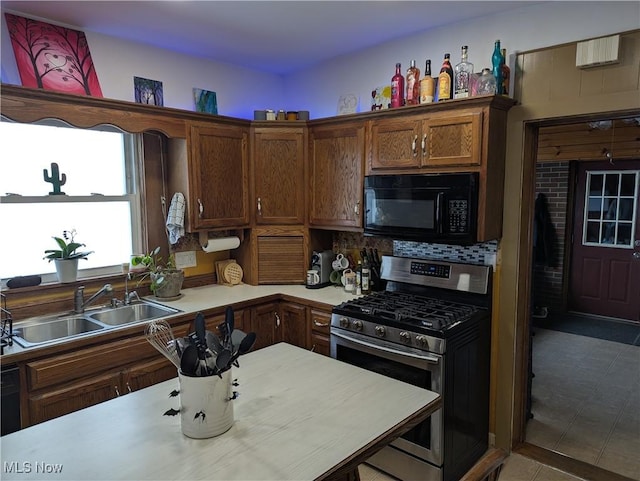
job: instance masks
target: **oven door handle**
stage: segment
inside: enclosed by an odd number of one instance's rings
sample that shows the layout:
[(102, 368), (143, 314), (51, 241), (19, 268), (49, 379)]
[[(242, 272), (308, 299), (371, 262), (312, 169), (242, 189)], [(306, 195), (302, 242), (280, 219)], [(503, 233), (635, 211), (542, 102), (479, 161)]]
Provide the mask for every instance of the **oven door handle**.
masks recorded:
[(409, 352), (399, 351), (388, 347), (367, 342), (363, 340), (351, 337), (338, 332), (332, 331), (330, 334), (351, 342), (365, 346), (375, 350), (381, 350), (393, 354), (397, 356), (408, 357), (435, 364), (439, 364), (439, 358), (437, 357), (421, 355)]

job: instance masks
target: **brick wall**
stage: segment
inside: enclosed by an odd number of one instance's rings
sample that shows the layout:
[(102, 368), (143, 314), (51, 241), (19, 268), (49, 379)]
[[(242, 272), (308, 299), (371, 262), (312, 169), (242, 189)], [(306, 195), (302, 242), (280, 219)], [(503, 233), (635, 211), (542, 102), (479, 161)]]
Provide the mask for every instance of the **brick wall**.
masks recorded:
[(541, 193), (545, 195), (552, 229), (552, 255), (550, 260), (534, 262), (533, 276), (533, 303), (535, 307), (546, 307), (551, 311), (557, 312), (565, 310), (562, 294), (564, 255), (564, 246), (566, 233), (567, 215), (567, 199), (569, 187), (569, 162), (547, 162), (536, 164), (536, 196)]

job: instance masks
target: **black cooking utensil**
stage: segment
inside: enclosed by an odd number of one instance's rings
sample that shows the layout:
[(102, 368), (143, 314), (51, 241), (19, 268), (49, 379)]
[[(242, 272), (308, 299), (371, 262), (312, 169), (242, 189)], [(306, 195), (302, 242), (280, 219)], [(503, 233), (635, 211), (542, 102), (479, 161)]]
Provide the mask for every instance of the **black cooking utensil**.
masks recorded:
[(181, 370), (185, 375), (190, 376), (196, 376), (200, 361), (199, 359), (198, 350), (194, 344), (188, 344), (182, 353), (180, 366)]
[(255, 332), (250, 332), (243, 338), (236, 352), (231, 359), (229, 365), (229, 369), (232, 363), (238, 367), (239, 367), (237, 360), (239, 356), (245, 354), (251, 350), (255, 343), (257, 337)]
[(234, 329), (234, 312), (232, 306), (227, 306), (225, 313), (225, 327), (226, 325), (225, 347), (229, 348), (232, 352), (233, 349), (231, 337)]

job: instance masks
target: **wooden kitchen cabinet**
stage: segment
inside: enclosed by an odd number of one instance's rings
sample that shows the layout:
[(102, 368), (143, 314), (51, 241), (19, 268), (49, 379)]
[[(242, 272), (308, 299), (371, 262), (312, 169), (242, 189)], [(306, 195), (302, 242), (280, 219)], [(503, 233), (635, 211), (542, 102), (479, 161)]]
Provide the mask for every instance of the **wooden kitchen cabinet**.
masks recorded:
[(307, 327), (306, 314), (306, 306), (295, 303), (274, 301), (251, 308), (251, 330), (256, 333), (256, 343), (253, 349), (259, 349), (283, 341), (306, 349), (309, 342), (309, 332)]
[(365, 123), (361, 121), (333, 121), (312, 124), (309, 130), (309, 140), (310, 202), (309, 223), (310, 227), (328, 229), (337, 229), (362, 228), (363, 173), (365, 150)]
[(261, 349), (281, 341), (282, 339), (281, 320), (279, 310), (279, 301), (264, 304), (251, 308), (251, 321), (250, 319), (251, 331), (256, 332), (256, 341), (253, 350)]
[(368, 173), (382, 173), (388, 169), (411, 169), (448, 166), (478, 166), (481, 162), (482, 130), (482, 121), (483, 111), (480, 109), (428, 114), (420, 116), (382, 118), (370, 121), (370, 133)]
[[(23, 416), (23, 427), (39, 423), (128, 393), (172, 378), (177, 376), (177, 368), (157, 351), (141, 334), (134, 337), (115, 340), (102, 344), (27, 362), (25, 366), (26, 385), (23, 389), (26, 391)], [(177, 337), (186, 334), (187, 322), (171, 327)]]
[(311, 331), (310, 349), (313, 351), (326, 356), (330, 356), (330, 332), (331, 312), (314, 308), (309, 309), (308, 321), (307, 323)]
[(505, 141), (508, 110), (515, 104), (514, 100), (505, 96), (483, 96), (412, 107), (374, 114), (373, 118), (367, 121), (367, 150), (366, 175), (395, 174), (423, 174), (461, 172), (477, 172), (479, 178), (478, 199), (477, 242), (499, 239), (502, 233), (502, 218), (504, 183)]
[(249, 227), (249, 148), (248, 144), (249, 132), (248, 123), (227, 123), (223, 124), (195, 122), (188, 122), (186, 145), (184, 139), (169, 139), (168, 144), (168, 178), (169, 188), (172, 193), (181, 192), (186, 196), (185, 227), (186, 232)]
[(290, 302), (282, 302), (280, 306), (282, 325), (283, 341), (296, 346), (306, 349), (308, 348), (310, 332), (307, 321), (307, 307), (303, 305)]
[(305, 179), (306, 127), (258, 126), (252, 128), (252, 152), (253, 182), (254, 190), (252, 199), (255, 224), (260, 225), (266, 225), (281, 224), (286, 225), (297, 224), (302, 225), (306, 217), (305, 188)]

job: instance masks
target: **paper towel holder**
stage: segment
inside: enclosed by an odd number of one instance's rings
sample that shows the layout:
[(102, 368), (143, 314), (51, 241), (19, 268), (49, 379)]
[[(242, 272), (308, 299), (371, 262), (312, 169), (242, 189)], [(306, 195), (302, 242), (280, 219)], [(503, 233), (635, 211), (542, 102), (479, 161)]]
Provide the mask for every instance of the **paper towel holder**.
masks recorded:
[[(219, 237), (209, 238), (208, 232), (204, 231), (200, 231), (198, 234), (200, 247), (206, 252), (214, 252), (226, 250), (232, 250), (238, 248), (243, 239), (239, 236), (228, 235), (224, 237)], [(210, 245), (211, 242), (218, 245)]]

